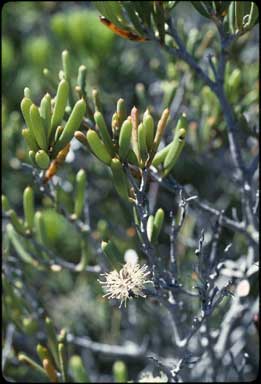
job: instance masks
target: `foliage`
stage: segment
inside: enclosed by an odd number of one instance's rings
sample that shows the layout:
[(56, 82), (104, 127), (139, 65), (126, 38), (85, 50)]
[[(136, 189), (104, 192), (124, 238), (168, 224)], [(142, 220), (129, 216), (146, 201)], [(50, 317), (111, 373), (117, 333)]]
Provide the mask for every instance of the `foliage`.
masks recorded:
[(258, 368), (258, 232), (259, 228), (258, 129), (258, 10), (254, 2), (100, 1), (83, 3), (59, 2), (26, 2), (5, 4), (2, 15), (3, 27), (2, 54), (3, 85), (2, 122), (2, 164), (4, 173), (2, 202), (3, 222), (3, 372), (6, 380), (33, 382), (104, 382), (250, 381), (256, 377)]

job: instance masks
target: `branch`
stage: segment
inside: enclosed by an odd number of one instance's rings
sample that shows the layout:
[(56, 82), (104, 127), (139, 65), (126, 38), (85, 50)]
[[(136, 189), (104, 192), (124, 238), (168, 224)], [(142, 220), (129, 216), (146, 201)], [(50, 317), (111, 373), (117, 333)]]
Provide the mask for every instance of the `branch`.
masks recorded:
[(170, 243), (170, 269), (176, 281), (177, 277), (177, 271), (176, 250), (176, 243), (178, 234), (183, 224), (185, 219), (187, 202), (183, 197), (182, 194), (182, 190), (180, 190), (180, 199), (179, 206), (180, 210), (179, 215), (179, 220), (177, 223), (172, 211), (171, 214), (172, 218), (171, 222)]
[(133, 177), (127, 164), (124, 165), (129, 180), (134, 190), (135, 194), (135, 199), (134, 206), (138, 215), (140, 225), (138, 230), (141, 237), (142, 243), (142, 248), (148, 259), (151, 265), (151, 267), (156, 264), (155, 251), (151, 243), (148, 238), (147, 233), (147, 226), (148, 214), (146, 208), (145, 210), (146, 200), (145, 189), (146, 189), (148, 178), (148, 169), (144, 169), (142, 172), (142, 176), (141, 180), (140, 187), (138, 187), (136, 182)]
[[(195, 70), (196, 74), (200, 77), (202, 81), (212, 89), (214, 89), (215, 85), (215, 84), (202, 69), (197, 63), (192, 55), (190, 55), (181, 39), (180, 38), (178, 34), (176, 29), (173, 24), (173, 20), (171, 18), (167, 20), (167, 23), (169, 27), (169, 33), (174, 39), (178, 46), (178, 49), (164, 45), (164, 49), (170, 53), (175, 57), (179, 58), (186, 62), (188, 64)], [(154, 41), (155, 40), (159, 43), (161, 42), (154, 37)]]
[(147, 341), (143, 342), (140, 346), (134, 343), (129, 343), (129, 345), (113, 345), (95, 342), (90, 339), (86, 337), (78, 337), (73, 335), (70, 332), (67, 336), (67, 341), (74, 344), (90, 350), (94, 352), (110, 356), (114, 359), (117, 358), (142, 360), (146, 359), (147, 355), (146, 351), (147, 347)]

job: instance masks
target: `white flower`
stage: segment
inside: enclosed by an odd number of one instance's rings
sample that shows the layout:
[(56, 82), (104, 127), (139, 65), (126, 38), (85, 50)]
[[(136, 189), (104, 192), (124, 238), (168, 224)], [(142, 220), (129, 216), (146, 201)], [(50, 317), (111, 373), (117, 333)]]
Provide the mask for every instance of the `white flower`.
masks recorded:
[(105, 276), (106, 280), (104, 281), (98, 280), (106, 291), (106, 293), (103, 297), (107, 297), (110, 299), (116, 299), (120, 300), (120, 308), (123, 302), (126, 308), (126, 301), (131, 298), (137, 296), (146, 297), (143, 291), (145, 284), (151, 282), (147, 277), (150, 273), (150, 271), (147, 271), (148, 267), (147, 265), (140, 266), (140, 264), (126, 263), (119, 272), (115, 270), (111, 271), (113, 272), (103, 274), (102, 276)]
[(166, 375), (161, 371), (160, 374), (160, 376), (156, 376), (154, 377), (151, 372), (146, 372), (141, 375), (141, 377), (138, 382), (140, 383), (144, 382), (145, 383), (167, 383), (168, 381), (168, 379)]

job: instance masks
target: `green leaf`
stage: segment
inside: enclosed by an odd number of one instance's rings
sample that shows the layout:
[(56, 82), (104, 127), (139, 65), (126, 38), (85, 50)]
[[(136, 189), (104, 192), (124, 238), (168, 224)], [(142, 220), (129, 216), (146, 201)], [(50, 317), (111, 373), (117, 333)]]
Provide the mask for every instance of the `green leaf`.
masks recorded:
[(156, 24), (159, 35), (160, 40), (163, 45), (165, 38), (165, 16), (164, 12), (163, 3), (158, 1), (156, 2), (154, 2), (154, 11), (153, 15), (155, 23)]
[(106, 124), (103, 116), (100, 111), (96, 111), (94, 114), (94, 119), (96, 123), (98, 128), (98, 132), (99, 132), (102, 139), (107, 150), (110, 154), (112, 156), (114, 156), (115, 155), (115, 151), (112, 140), (110, 135)]
[(243, 26), (244, 8), (244, 2), (240, 1), (236, 1), (235, 4), (235, 27), (240, 31), (242, 30)]
[(121, 159), (124, 160), (125, 160), (129, 152), (131, 144), (132, 127), (132, 123), (130, 118), (129, 118), (123, 122), (120, 133), (119, 140), (119, 154)]
[(125, 1), (124, 2), (123, 0), (122, 5), (125, 9), (129, 17), (131, 22), (132, 22), (133, 26), (138, 34), (142, 36), (144, 33), (141, 23), (141, 21), (137, 14), (136, 15), (135, 10), (133, 6), (133, 2)]
[(43, 123), (42, 119), (40, 115), (38, 107), (36, 105), (32, 104), (30, 108), (30, 116), (32, 125), (32, 129), (34, 137), (37, 143), (41, 149), (46, 150), (48, 149), (47, 136)]
[(153, 2), (151, 1), (137, 1), (133, 2), (133, 0), (131, 3), (134, 8), (139, 15), (143, 22), (149, 26), (150, 28), (151, 24), (151, 18), (153, 10)]
[(128, 181), (123, 169), (122, 165), (119, 159), (115, 158), (113, 158), (110, 165), (111, 167), (113, 178), (113, 183), (118, 193), (124, 200), (128, 202), (128, 198), (129, 194), (128, 189)]
[(77, 174), (76, 177), (75, 199), (74, 212), (76, 218), (80, 218), (82, 214), (84, 206), (85, 200), (86, 181), (86, 174), (84, 170), (80, 169)]
[(94, 1), (93, 3), (103, 16), (109, 20), (118, 27), (127, 30), (125, 29), (130, 29), (127, 21), (124, 17), (123, 13), (122, 12), (121, 5), (116, 1)]
[(195, 9), (203, 16), (209, 19), (211, 17), (209, 12), (205, 5), (204, 6), (204, 2), (200, 1), (191, 1), (192, 4)]
[(164, 161), (164, 175), (166, 176), (174, 166), (181, 153), (185, 143), (186, 129), (182, 128), (178, 130), (178, 134), (175, 134), (172, 144), (170, 147), (169, 151)]
[(170, 147), (172, 144), (173, 143), (169, 143), (168, 145), (163, 148), (158, 152), (156, 154), (153, 159), (152, 164), (153, 166), (157, 167), (162, 163), (164, 162), (165, 158), (169, 151)]
[(6, 227), (7, 235), (20, 258), (25, 262), (33, 265), (37, 265), (38, 264), (26, 250), (26, 249), (21, 238), (20, 237), (16, 232), (12, 224), (8, 223)]
[(35, 157), (35, 161), (37, 165), (39, 168), (44, 170), (48, 168), (50, 163), (50, 159), (47, 153), (43, 150), (40, 150), (36, 152)]
[(52, 353), (52, 355), (54, 359), (57, 366), (58, 368), (60, 360), (59, 362), (58, 344), (56, 332), (53, 322), (49, 317), (46, 317), (45, 320), (45, 325), (48, 341), (48, 345)]
[(246, 13), (250, 15), (249, 16), (248, 21), (245, 26), (247, 28), (252, 28), (258, 23), (259, 19), (259, 10), (257, 6), (254, 2), (251, 2), (251, 6), (250, 7), (249, 12)]
[(76, 265), (75, 270), (78, 271), (84, 271), (87, 265), (88, 265), (90, 250), (89, 252), (88, 242), (85, 240), (87, 239), (82, 238), (81, 241), (81, 258), (78, 264)]
[(159, 208), (156, 213), (154, 217), (153, 227), (153, 231), (151, 241), (153, 242), (157, 242), (158, 238), (159, 235), (163, 225), (165, 214), (163, 209), (161, 208)]
[(72, 376), (74, 380), (74, 382), (79, 383), (89, 383), (90, 381), (87, 373), (84, 367), (81, 357), (77, 355), (74, 355), (70, 358), (69, 363), (69, 367), (72, 374)]
[(34, 205), (34, 193), (32, 188), (31, 187), (27, 187), (24, 191), (23, 196), (23, 205), (25, 220), (25, 224), (30, 231), (32, 231), (34, 224), (34, 216), (35, 212)]
[(112, 370), (113, 370), (114, 382), (117, 383), (126, 383), (128, 379), (127, 374), (127, 367), (125, 363), (122, 361), (118, 360), (114, 362)]
[(23, 353), (19, 353), (18, 358), (19, 361), (28, 365), (32, 368), (33, 368), (37, 371), (42, 375), (47, 378), (48, 378), (48, 376), (44, 369), (37, 363), (33, 360)]
[(78, 130), (85, 114), (86, 110), (86, 103), (83, 98), (82, 100), (78, 100), (74, 106), (70, 116), (58, 140), (55, 144), (53, 150), (54, 156), (61, 150), (65, 147), (65, 145), (69, 143), (73, 137), (75, 131)]
[(108, 165), (110, 165), (112, 158), (110, 154), (104, 144), (100, 139), (96, 131), (92, 130), (88, 130), (86, 135), (87, 141), (92, 152), (95, 156), (103, 162)]
[(51, 125), (50, 129), (48, 133), (48, 137), (51, 138), (54, 136), (54, 131), (58, 125), (59, 124), (60, 124), (63, 118), (66, 106), (68, 101), (69, 87), (67, 80), (63, 79), (64, 80), (61, 80), (58, 86), (56, 95), (54, 108), (51, 121)]
[(144, 124), (142, 123), (140, 123), (138, 127), (138, 144), (139, 152), (142, 164), (144, 165), (146, 160), (147, 160), (148, 153), (146, 139), (146, 129)]
[(110, 264), (113, 269), (117, 269), (121, 268), (122, 258), (122, 256), (119, 250), (115, 244), (110, 240), (108, 241), (102, 241), (101, 246), (101, 248), (104, 253), (107, 257)]

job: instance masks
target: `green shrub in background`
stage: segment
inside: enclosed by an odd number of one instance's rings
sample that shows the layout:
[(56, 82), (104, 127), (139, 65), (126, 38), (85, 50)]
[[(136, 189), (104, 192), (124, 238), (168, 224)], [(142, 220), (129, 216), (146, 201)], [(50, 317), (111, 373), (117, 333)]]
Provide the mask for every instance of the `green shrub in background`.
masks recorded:
[(254, 380), (258, 365), (257, 339), (258, 307), (257, 273), (258, 269), (258, 99), (257, 8), (253, 2), (83, 2), (81, 3), (51, 2), (5, 4), (3, 11), (3, 43), (2, 164), (4, 173), (2, 202), (3, 218), (3, 374), (9, 381), (52, 382), (124, 382), (229, 381)]
[[(97, 64), (105, 59), (110, 53), (113, 47), (114, 35), (101, 24), (97, 22), (98, 14), (96, 11), (90, 10), (77, 10), (66, 13), (58, 13), (53, 16), (50, 21), (51, 30), (59, 39), (61, 45), (66, 47), (79, 55), (82, 50), (86, 53), (87, 51), (91, 59), (98, 62)], [(68, 46), (68, 41), (70, 42), (70, 46)]]
[(11, 69), (13, 65), (14, 61), (14, 50), (11, 41), (7, 38), (3, 38), (2, 43), (2, 67), (3, 71), (7, 71)]
[(49, 55), (51, 54), (50, 45), (47, 38), (41, 37), (32, 37), (34, 38), (29, 38), (24, 46), (24, 50), (25, 56), (28, 60), (28, 62), (29, 62), (36, 66), (40, 66), (42, 68), (49, 60)]

